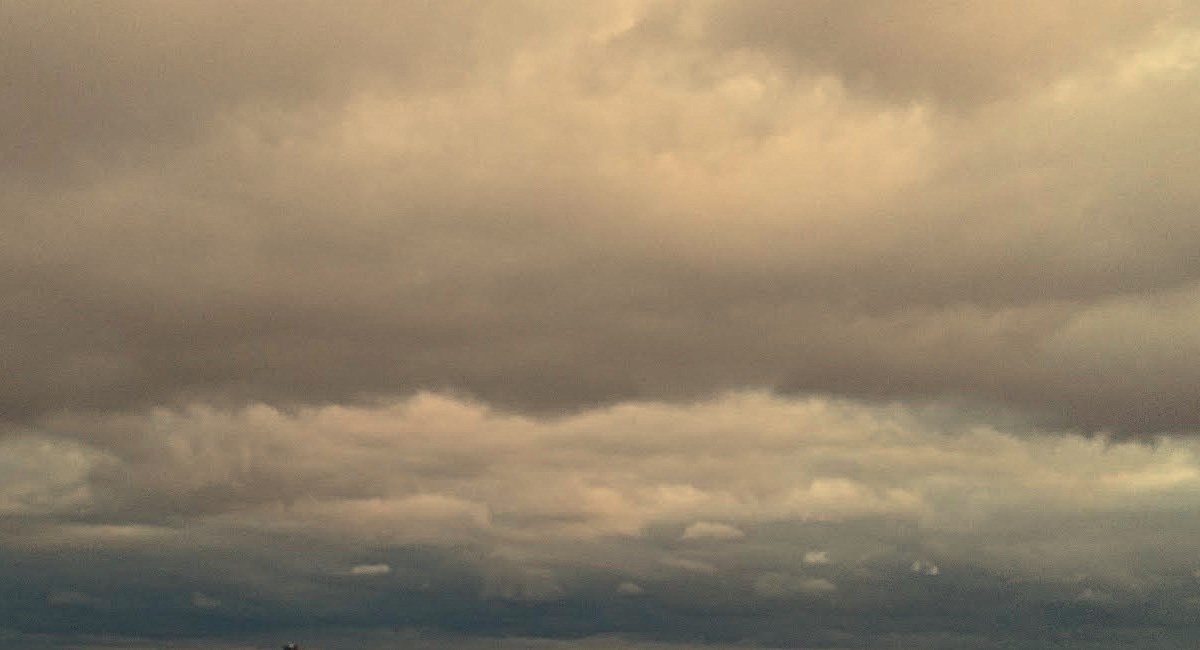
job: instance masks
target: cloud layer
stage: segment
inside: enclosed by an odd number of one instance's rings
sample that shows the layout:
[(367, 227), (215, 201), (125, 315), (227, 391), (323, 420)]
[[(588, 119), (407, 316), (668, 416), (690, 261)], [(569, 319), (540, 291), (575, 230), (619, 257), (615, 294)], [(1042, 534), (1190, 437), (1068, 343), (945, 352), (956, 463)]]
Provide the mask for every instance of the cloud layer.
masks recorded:
[[(234, 624), (260, 630), (302, 629), (305, 617), (367, 628), (408, 626), (466, 635), (542, 635), (633, 634), (651, 638), (816, 645), (842, 638), (869, 644), (915, 626), (943, 632), (963, 627), (994, 641), (1015, 635), (1042, 638), (1100, 615), (1132, 625), (1151, 603), (1164, 609), (1138, 625), (1174, 625), (1191, 617), (1200, 598), (1195, 520), (1200, 512), (1200, 447), (1190, 439), (1161, 439), (1155, 446), (1075, 436), (1004, 431), (937, 411), (740, 392), (689, 405), (629, 404), (547, 420), (502, 414), (473, 403), (429, 394), (375, 407), (328, 407), (285, 413), (261, 405), (237, 410), (156, 411), (132, 416), (58, 418), (9, 442), (5, 455), (20, 466), (60, 459), (39, 479), (17, 476), (0, 483), (0, 502), (8, 504), (3, 558), (23, 589), (12, 594), (16, 622), (38, 629), (69, 631), (34, 616), (73, 612), (71, 632), (145, 633), (144, 614), (195, 635), (225, 631)], [(66, 562), (82, 552), (110, 557), (107, 567)], [(868, 627), (855, 618), (883, 610), (893, 614)], [(814, 617), (796, 621), (790, 607), (810, 608)], [(972, 595), (949, 610), (952, 592)], [(1023, 620), (1032, 611), (1050, 619)], [(1018, 617), (996, 620), (999, 610)]]
[(902, 3), (616, 0), (567, 6), (542, 2), (60, 4), (7, 2), (0, 14), (0, 408), (0, 647), (137, 647), (170, 635), (243, 648), (292, 630), (353, 647), (436, 646), (505, 636), (535, 645), (741, 643), (817, 647), (1035, 647), (1192, 642), (1197, 618), (1195, 525), (1200, 421), (1200, 195), (1193, 170), (1200, 167), (1200, 12), (1184, 1)]
[(352, 12), (317, 6), (291, 9), (281, 30), (278, 7), (204, 4), (148, 9), (122, 4), (44, 11), (19, 3), (6, 10), (7, 75), (18, 87), (5, 98), (8, 161), (4, 184), (5, 412), (17, 419), (68, 408), (124, 408), (198, 399), (316, 404), (431, 389), (460, 391), (518, 409), (560, 410), (630, 399), (695, 397), (744, 386), (867, 397), (963, 397), (1028, 411), (1057, 426), (1147, 433), (1196, 429), (1195, 364), (1180, 363), (1197, 347), (1196, 189), (1195, 66), (1199, 53), (1192, 17), (1176, 6), (1114, 4), (1091, 10), (1096, 22), (1061, 39), (1068, 6), (1030, 4), (1031, 15), (980, 6), (872, 11), (836, 4), (610, 5), (583, 12), (452, 3)]

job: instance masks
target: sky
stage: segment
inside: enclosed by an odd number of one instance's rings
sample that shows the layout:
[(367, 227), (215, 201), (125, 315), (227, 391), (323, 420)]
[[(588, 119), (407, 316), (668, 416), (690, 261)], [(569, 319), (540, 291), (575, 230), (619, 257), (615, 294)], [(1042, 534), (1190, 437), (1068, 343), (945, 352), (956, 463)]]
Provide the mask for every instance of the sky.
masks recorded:
[(1193, 649), (1200, 640), (1200, 59), (1200, 4), (1186, 0), (831, 1), (697, 0), (310, 2), (201, 0), (0, 3), (0, 646), (1, 650), (260, 650), (295, 641), (307, 650)]

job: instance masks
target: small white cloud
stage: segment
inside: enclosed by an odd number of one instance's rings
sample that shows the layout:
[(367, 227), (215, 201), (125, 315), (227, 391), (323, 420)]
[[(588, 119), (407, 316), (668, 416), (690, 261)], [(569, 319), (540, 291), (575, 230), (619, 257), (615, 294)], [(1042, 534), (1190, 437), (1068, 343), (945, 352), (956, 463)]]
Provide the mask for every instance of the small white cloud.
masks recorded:
[(624, 595), (639, 595), (644, 593), (644, 589), (636, 583), (630, 582), (621, 582), (616, 589), (617, 593)]
[(935, 576), (939, 575), (940, 571), (939, 567), (935, 563), (925, 560), (917, 560), (910, 566), (913, 573), (921, 574), (931, 576)]
[(805, 564), (816, 565), (822, 565), (829, 564), (830, 560), (826, 551), (809, 551), (804, 554), (803, 561)]
[(206, 595), (200, 592), (193, 592), (191, 595), (191, 603), (194, 607), (202, 609), (214, 609), (222, 605), (220, 600)]
[(697, 522), (688, 526), (684, 531), (681, 537), (682, 540), (703, 539), (739, 539), (745, 537), (745, 534), (739, 529), (733, 526), (725, 524), (708, 522)]
[(364, 564), (353, 566), (350, 571), (350, 575), (361, 576), (372, 576), (389, 574), (392, 569), (388, 564)]

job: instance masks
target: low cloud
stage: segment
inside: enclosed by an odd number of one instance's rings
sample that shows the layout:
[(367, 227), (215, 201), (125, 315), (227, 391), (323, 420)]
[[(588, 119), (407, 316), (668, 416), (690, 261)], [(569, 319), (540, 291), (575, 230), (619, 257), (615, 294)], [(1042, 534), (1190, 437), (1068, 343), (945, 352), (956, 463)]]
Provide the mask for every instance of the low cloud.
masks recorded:
[(809, 551), (804, 554), (803, 561), (806, 564), (823, 565), (831, 563), (827, 551), (813, 551)]
[[(494, 411), (474, 402), (430, 394), (372, 407), (331, 407), (284, 412), (262, 406), (226, 411), (203, 408), (106, 417), (61, 416), (48, 420), (21, 443), (23, 458), (60, 448), (85, 461), (57, 493), (88, 497), (69, 501), (87, 523), (61, 519), (64, 535), (87, 535), (98, 544), (163, 539), (172, 529), (128, 522), (130, 516), (291, 535), (343, 536), (367, 545), (427, 543), (449, 545), (491, 540), (531, 543), (645, 536), (661, 525), (675, 525), (679, 542), (754, 540), (746, 531), (771, 522), (802, 520), (838, 522), (871, 517), (894, 517), (950, 529), (968, 522), (990, 521), (1036, 500), (1042, 512), (1111, 512), (1188, 494), (1200, 481), (1193, 444), (1168, 438), (1153, 446), (1077, 436), (1006, 431), (971, 422), (970, 416), (824, 399), (787, 399), (749, 391), (686, 406), (634, 402), (564, 418), (540, 419)], [(829, 563), (828, 551), (809, 548), (799, 561), (816, 566)], [(47, 522), (59, 522), (64, 510), (27, 511)]]
[(548, 568), (501, 564), (492, 566), (486, 573), (484, 585), (479, 597), (486, 599), (500, 599), (514, 601), (536, 602), (557, 600), (563, 597), (564, 591), (555, 578), (553, 571)]
[[(529, 414), (563, 414), (635, 399), (686, 401), (749, 388), (874, 400), (958, 400), (1033, 419), (1045, 428), (1147, 435), (1197, 430), (1196, 367), (1178, 362), (1200, 347), (1192, 322), (1200, 299), (1192, 253), (1200, 244), (1192, 219), (1200, 197), (1187, 171), (1200, 164), (1195, 114), (1198, 17), (1177, 3), (1100, 2), (1086, 28), (1061, 9), (1030, 2), (1004, 9), (897, 7), (867, 12), (824, 2), (786, 9), (770, 3), (714, 2), (691, 7), (630, 3), (619, 10), (480, 4), (379, 8), (374, 20), (308, 7), (282, 22), (274, 11), (225, 12), (197, 5), (147, 13), (109, 2), (81, 13), (9, 10), (2, 37), (25, 56), (11, 57), (7, 151), (19, 152), (0, 173), (6, 270), (0, 409), (11, 426), (64, 410), (109, 412), (191, 404), (350, 405), (444, 390)], [(270, 55), (234, 57), (226, 43), (272, 43)], [(129, 62), (157, 60), (153, 75)], [(92, 23), (111, 38), (77, 28)], [(130, 100), (147, 111), (134, 120)]]
[(193, 592), (191, 595), (191, 604), (196, 608), (208, 610), (219, 608), (222, 604), (221, 600), (212, 597), (200, 592)]
[(754, 583), (755, 593), (768, 598), (779, 598), (798, 595), (819, 596), (837, 591), (836, 585), (826, 579), (820, 578), (815, 578), (779, 573), (769, 573), (758, 577)]
[(146, 640), (281, 631), (343, 631), (328, 647), (491, 645), (554, 648), (721, 646), (969, 648), (1021, 638), (1036, 646), (1094, 638), (1132, 648), (1193, 640), (1200, 543), (1200, 248), (1199, 11), (1177, 0), (1096, 0), (1085, 8), (1027, 0), (989, 4), (622, 0), (610, 3), (473, 2), (261, 5), (213, 2), (144, 6), (117, 0), (87, 6), (0, 2), (3, 92), (0, 99), (0, 507), (0, 648), (154, 646)]
[(390, 566), (386, 564), (364, 564), (353, 566), (350, 570), (350, 575), (361, 576), (376, 576), (389, 574), (392, 570)]
[(745, 533), (737, 528), (727, 524), (708, 522), (697, 522), (688, 526), (683, 532), (680, 538), (684, 540), (710, 539), (725, 540), (741, 539), (745, 537)]
[(929, 576), (935, 576), (939, 575), (940, 571), (939, 567), (935, 564), (927, 560), (917, 560), (912, 563), (910, 570), (914, 573)]
[[(342, 611), (417, 611), (421, 625), (454, 630), (464, 612), (488, 622), (487, 633), (537, 634), (550, 612), (570, 612), (584, 601), (596, 616), (631, 625), (630, 599), (651, 608), (704, 612), (675, 626), (694, 631), (711, 624), (735, 625), (725, 608), (762, 599), (766, 624), (780, 634), (801, 629), (771, 614), (775, 602), (798, 598), (834, 613), (870, 611), (943, 597), (941, 589), (971, 594), (971, 617), (1007, 605), (1015, 592), (1028, 603), (1078, 602), (1084, 588), (1111, 595), (1110, 608), (1129, 606), (1149, 592), (1181, 603), (1195, 596), (1196, 520), (1200, 446), (1189, 438), (1162, 438), (1154, 444), (996, 427), (963, 411), (742, 392), (694, 403), (631, 402), (565, 417), (542, 418), (508, 413), (459, 397), (430, 394), (367, 406), (277, 410), (269, 407), (161, 409), (115, 416), (60, 415), (26, 431), (21, 453), (37, 457), (49, 448), (90, 460), (63, 485), (88, 496), (71, 510), (44, 508), (7, 519), (0, 552), (30, 572), (15, 577), (59, 595), (22, 606), (99, 608), (83, 591), (58, 585), (87, 584), (95, 577), (67, 559), (85, 549), (114, 557), (112, 570), (163, 577), (106, 596), (106, 613), (152, 608), (161, 617), (184, 616), (176, 605), (181, 581), (194, 595), (186, 609), (199, 621), (234, 609), (225, 594), (239, 593), (237, 612), (256, 607), (266, 621), (296, 613), (334, 618)], [(561, 613), (556, 630), (589, 630), (585, 617)]]
[(664, 566), (690, 573), (707, 574), (715, 574), (718, 570), (716, 566), (708, 562), (677, 556), (670, 555), (660, 558), (659, 562)]
[(632, 582), (623, 582), (618, 585), (616, 590), (619, 594), (631, 596), (640, 595), (646, 592), (645, 590), (637, 584)]
[(104, 605), (104, 601), (98, 597), (79, 591), (54, 591), (47, 595), (46, 602), (51, 605), (75, 606), (98, 607)]

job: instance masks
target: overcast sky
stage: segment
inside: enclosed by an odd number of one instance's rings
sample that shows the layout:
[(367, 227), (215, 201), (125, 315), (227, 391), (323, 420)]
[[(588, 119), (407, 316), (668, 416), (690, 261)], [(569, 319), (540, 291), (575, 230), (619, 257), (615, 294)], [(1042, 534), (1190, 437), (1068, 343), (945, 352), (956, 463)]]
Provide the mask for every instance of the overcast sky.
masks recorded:
[(0, 649), (267, 648), (292, 640), (315, 650), (655, 650), (759, 647), (888, 649), (1195, 648), (1200, 632), (1200, 4), (1186, 0), (777, 1), (47, 2), (0, 2)]

